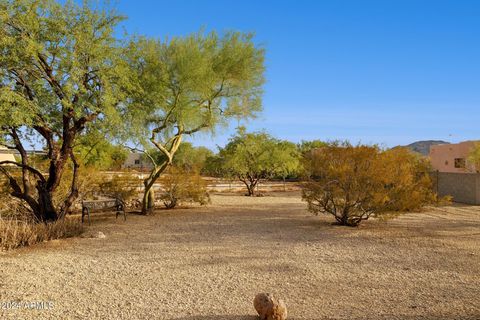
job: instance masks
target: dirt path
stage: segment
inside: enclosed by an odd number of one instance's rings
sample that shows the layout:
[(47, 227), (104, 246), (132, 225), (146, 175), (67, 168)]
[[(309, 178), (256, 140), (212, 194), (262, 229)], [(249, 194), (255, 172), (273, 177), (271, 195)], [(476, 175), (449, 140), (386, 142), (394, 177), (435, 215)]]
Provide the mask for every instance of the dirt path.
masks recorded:
[(54, 303), (50, 310), (0, 310), (1, 319), (165, 319), (188, 320), (227, 320), (256, 319), (252, 301), (255, 294), (263, 291), (275, 293), (286, 301), (291, 319), (480, 319), (480, 209), (476, 207), (453, 207), (421, 213), (409, 214), (388, 222), (370, 221), (357, 229), (333, 226), (331, 217), (315, 217), (306, 211), (298, 196), (279, 196), (251, 199), (239, 196), (214, 196), (211, 207), (158, 212), (152, 217), (130, 215), (126, 223), (111, 216), (94, 216), (94, 222), (89, 231), (103, 231), (107, 239), (72, 239), (52, 242), (0, 255), (0, 301), (4, 304), (10, 301), (41, 301)]

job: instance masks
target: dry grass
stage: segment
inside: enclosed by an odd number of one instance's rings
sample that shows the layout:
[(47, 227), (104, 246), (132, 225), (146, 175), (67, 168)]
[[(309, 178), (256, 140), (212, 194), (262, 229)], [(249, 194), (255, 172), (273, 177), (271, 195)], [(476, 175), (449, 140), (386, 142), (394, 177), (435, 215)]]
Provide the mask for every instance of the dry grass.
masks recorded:
[(14, 249), (20, 247), (28, 246), (45, 241), (62, 238), (66, 238), (76, 236), (82, 233), (83, 227), (79, 218), (67, 218), (54, 222), (46, 224), (42, 223), (35, 223), (13, 218), (0, 218), (0, 251)]

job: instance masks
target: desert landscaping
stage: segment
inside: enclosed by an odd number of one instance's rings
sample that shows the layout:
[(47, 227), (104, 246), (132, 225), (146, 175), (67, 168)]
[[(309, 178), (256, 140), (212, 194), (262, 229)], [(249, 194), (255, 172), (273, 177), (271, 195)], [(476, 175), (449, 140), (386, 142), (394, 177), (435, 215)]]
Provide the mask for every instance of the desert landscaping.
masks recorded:
[[(1, 319), (141, 319), (228, 320), (257, 319), (252, 301), (257, 292), (271, 292), (285, 301), (291, 319), (478, 319), (480, 315), (480, 208), (460, 205), (428, 209), (423, 212), (406, 214), (394, 220), (369, 220), (357, 228), (333, 226), (331, 216), (314, 216), (308, 212), (298, 193), (274, 192), (265, 197), (246, 197), (236, 194), (213, 194), (210, 206), (182, 208), (174, 211), (158, 210), (154, 216), (146, 217), (130, 213), (126, 222), (115, 218), (113, 213), (100, 213), (93, 216), (92, 225), (86, 229), (84, 237), (53, 241), (0, 254), (0, 295), (3, 300), (53, 302), (51, 310), (1, 310)], [(99, 232), (105, 233), (106, 238), (89, 238)]]
[(282, 1), (0, 0), (0, 320), (82, 319), (97, 320), (480, 320), (480, 134), (478, 130), (480, 2), (451, 0), (439, 1)]

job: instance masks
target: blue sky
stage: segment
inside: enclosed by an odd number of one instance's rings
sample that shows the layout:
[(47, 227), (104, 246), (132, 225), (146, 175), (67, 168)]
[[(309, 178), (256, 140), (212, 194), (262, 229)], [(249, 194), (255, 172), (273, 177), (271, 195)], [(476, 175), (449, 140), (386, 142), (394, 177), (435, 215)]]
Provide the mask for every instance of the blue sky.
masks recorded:
[[(440, 139), (453, 142), (480, 138), (480, 1), (456, 0), (414, 0), (350, 1), (342, 0), (320, 1), (248, 1), (140, 0), (134, 1), (118, 0), (117, 9), (129, 19), (123, 23), (128, 32), (160, 37), (185, 35), (202, 29), (222, 31), (235, 30), (256, 33), (255, 41), (266, 49), (267, 82), (265, 86), (264, 111), (259, 118), (246, 124), (249, 130), (265, 130), (277, 137), (297, 142), (303, 139), (347, 139), (354, 142), (379, 143), (388, 146), (410, 143), (417, 140)], [(227, 129), (222, 129), (214, 136), (195, 136), (193, 143), (213, 148), (217, 145), (224, 145), (234, 130), (236, 122)]]

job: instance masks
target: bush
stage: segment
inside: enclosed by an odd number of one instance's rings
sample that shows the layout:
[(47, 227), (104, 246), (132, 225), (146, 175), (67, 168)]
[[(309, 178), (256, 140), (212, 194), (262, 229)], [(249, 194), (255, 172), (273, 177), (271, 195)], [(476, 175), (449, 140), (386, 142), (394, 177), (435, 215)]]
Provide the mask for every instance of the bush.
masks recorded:
[[(65, 217), (54, 222), (46, 223), (40, 223), (36, 221), (31, 213), (31, 209), (21, 200), (10, 195), (11, 189), (4, 179), (0, 179), (1, 183), (0, 192), (0, 251), (4, 251), (31, 245), (45, 241), (56, 239), (72, 237), (79, 235), (83, 232), (83, 226), (79, 217)], [(66, 182), (62, 180), (61, 191), (60, 195), (66, 194), (68, 190), (65, 186)]]
[(0, 250), (8, 250), (31, 245), (45, 241), (56, 239), (72, 237), (79, 235), (83, 232), (83, 226), (79, 218), (73, 218), (68, 217), (49, 223), (36, 223), (31, 221), (13, 218), (0, 218)]
[(353, 146), (348, 143), (336, 143), (317, 149), (313, 150), (305, 155), (304, 164), (305, 170), (308, 180), (303, 186), (302, 199), (308, 203), (308, 209), (315, 214), (322, 213), (332, 214), (340, 225), (356, 226), (373, 215), (377, 216), (386, 215), (392, 211), (399, 212), (416, 210), (435, 201), (436, 197), (432, 189), (428, 163), (406, 149), (400, 148), (384, 151), (375, 146)]
[[(82, 170), (79, 171), (78, 178), (78, 187), (79, 197), (77, 201), (91, 197), (98, 191), (98, 187), (104, 177), (104, 175), (94, 167), (82, 167)], [(72, 168), (67, 168), (64, 173), (64, 175), (57, 189), (57, 191), (53, 199), (56, 206), (59, 206), (65, 199), (71, 191), (71, 187), (73, 175)]]
[[(138, 196), (138, 180), (139, 179), (131, 175), (127, 175), (124, 174), (120, 175), (115, 175), (110, 178), (104, 175), (104, 176), (101, 182), (99, 182), (97, 188), (95, 189), (96, 193), (114, 198), (117, 198), (123, 201), (129, 201)], [(137, 181), (135, 184), (135, 178)]]
[(405, 148), (395, 148), (380, 153), (380, 165), (383, 169), (383, 174), (386, 196), (385, 203), (381, 210), (388, 211), (402, 212), (419, 210), (426, 205), (435, 203), (437, 199), (436, 195), (433, 191), (433, 182), (430, 175), (431, 168), (428, 160), (416, 154)]
[(185, 169), (177, 167), (171, 167), (167, 174), (163, 175), (160, 179), (163, 189), (160, 199), (164, 204), (167, 209), (171, 209), (184, 202), (197, 203), (204, 206), (210, 202), (210, 198), (207, 189), (207, 182), (195, 171), (191, 172)]

